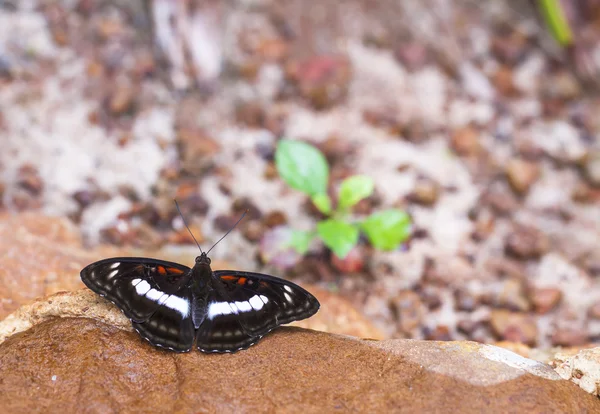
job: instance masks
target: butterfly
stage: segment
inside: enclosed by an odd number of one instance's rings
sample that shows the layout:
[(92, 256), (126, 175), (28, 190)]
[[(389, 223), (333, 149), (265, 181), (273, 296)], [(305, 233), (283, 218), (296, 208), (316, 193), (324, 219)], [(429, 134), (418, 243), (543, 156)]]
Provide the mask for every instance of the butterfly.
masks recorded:
[(203, 352), (227, 353), (245, 349), (259, 341), (264, 335), (281, 325), (310, 317), (318, 311), (320, 304), (312, 294), (294, 283), (269, 275), (244, 271), (222, 270), (213, 271), (208, 253), (200, 249), (202, 254), (196, 258), (194, 266), (190, 268), (182, 264), (149, 258), (119, 257), (100, 260), (85, 267), (80, 274), (83, 283), (94, 292), (116, 304), (131, 321), (134, 329), (153, 345), (178, 352), (188, 352), (194, 347)]

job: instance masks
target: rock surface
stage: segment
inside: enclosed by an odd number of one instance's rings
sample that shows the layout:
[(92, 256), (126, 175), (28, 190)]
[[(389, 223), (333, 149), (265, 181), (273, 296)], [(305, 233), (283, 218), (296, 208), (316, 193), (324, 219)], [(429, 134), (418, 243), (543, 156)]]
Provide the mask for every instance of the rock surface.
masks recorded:
[(574, 356), (567, 353), (555, 355), (554, 360), (552, 364), (556, 366), (556, 372), (563, 378), (572, 381), (580, 386), (585, 391), (596, 396), (600, 395), (600, 348), (581, 349)]
[(83, 286), (79, 277), (80, 270), (92, 261), (99, 260), (104, 255), (115, 255), (116, 250), (105, 248), (91, 252), (81, 248), (82, 242), (75, 226), (65, 219), (52, 218), (30, 213), (15, 215), (5, 214), (0, 215), (0, 281), (0, 320), (20, 306), (38, 297), (64, 290), (76, 289)]
[(370, 341), (296, 328), (280, 328), (248, 350), (228, 355), (205, 354), (198, 352), (176, 354), (153, 348), (135, 334), (95, 320), (83, 318), (58, 318), (45, 321), (24, 332), (12, 336), (0, 345), (0, 384), (5, 411), (14, 412), (76, 412), (85, 407), (89, 412), (331, 412), (335, 410), (367, 412), (457, 412), (466, 413), (547, 412), (576, 413), (600, 411), (600, 402), (571, 383), (563, 380), (548, 366), (519, 356), (501, 348), (469, 342), (442, 342), (407, 340)]

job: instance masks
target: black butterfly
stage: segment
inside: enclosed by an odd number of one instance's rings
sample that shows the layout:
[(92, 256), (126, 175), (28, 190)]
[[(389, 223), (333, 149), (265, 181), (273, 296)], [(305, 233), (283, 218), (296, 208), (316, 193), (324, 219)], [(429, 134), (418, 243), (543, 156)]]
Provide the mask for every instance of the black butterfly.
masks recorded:
[(202, 352), (234, 352), (248, 348), (269, 332), (280, 325), (310, 317), (318, 311), (320, 304), (314, 296), (294, 283), (275, 277), (258, 273), (227, 270), (212, 271), (208, 252), (201, 252), (201, 256), (196, 257), (194, 268), (171, 262), (145, 258), (110, 258), (90, 264), (81, 271), (81, 279), (87, 287), (116, 304), (132, 322), (133, 328), (151, 344), (178, 352), (188, 352), (194, 344)]
[(85, 285), (98, 294), (114, 302), (132, 322), (133, 328), (152, 344), (179, 352), (188, 352), (195, 342), (198, 349), (204, 352), (234, 352), (245, 349), (254, 344), (263, 336), (280, 325), (310, 317), (318, 311), (320, 304), (314, 296), (294, 283), (264, 274), (226, 270), (212, 271), (207, 253), (203, 252), (197, 259), (193, 268), (172, 262), (143, 258), (110, 258), (90, 264), (81, 271), (81, 278)]

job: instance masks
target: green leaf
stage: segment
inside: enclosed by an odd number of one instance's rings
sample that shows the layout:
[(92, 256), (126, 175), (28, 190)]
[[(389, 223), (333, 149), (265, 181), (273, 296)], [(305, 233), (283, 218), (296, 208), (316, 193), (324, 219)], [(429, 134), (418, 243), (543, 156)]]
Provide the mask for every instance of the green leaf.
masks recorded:
[(409, 237), (411, 229), (411, 222), (408, 214), (400, 210), (394, 209), (374, 213), (363, 222), (361, 226), (368, 238), (371, 244), (376, 248), (382, 250), (392, 250)]
[(321, 193), (326, 193), (329, 173), (329, 169), (325, 157), (318, 149), (311, 145), (301, 141), (289, 140), (281, 140), (278, 144), (275, 154), (275, 160), (278, 172), (284, 181), (293, 188), (301, 191), (311, 196)]
[(310, 243), (315, 236), (314, 232), (306, 232), (297, 230), (293, 230), (291, 236), (289, 243), (289, 246), (295, 249), (299, 254), (304, 255), (308, 251)]
[(331, 200), (329, 196), (325, 193), (319, 193), (314, 195), (311, 199), (313, 203), (317, 208), (319, 211), (328, 216), (331, 212)]
[(546, 23), (551, 34), (561, 46), (567, 46), (573, 43), (573, 34), (569, 25), (568, 19), (562, 6), (560, 0), (540, 0), (538, 4), (542, 12), (542, 15)]
[(317, 223), (317, 229), (318, 233), (325, 245), (333, 251), (338, 257), (343, 259), (358, 242), (359, 234), (358, 228), (346, 222), (334, 219), (330, 219)]
[(372, 179), (366, 176), (357, 175), (355, 176), (349, 177), (342, 182), (339, 193), (339, 209), (346, 209), (351, 207), (363, 199), (370, 196), (373, 192), (374, 186)]

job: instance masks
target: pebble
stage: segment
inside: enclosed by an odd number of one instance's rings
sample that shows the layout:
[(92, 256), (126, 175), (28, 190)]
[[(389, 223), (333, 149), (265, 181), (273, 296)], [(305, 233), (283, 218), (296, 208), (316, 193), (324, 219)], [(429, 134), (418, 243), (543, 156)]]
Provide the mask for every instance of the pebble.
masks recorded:
[(276, 179), (280, 176), (279, 175), (277, 168), (274, 162), (267, 162), (263, 173), (263, 177), (267, 180), (271, 181)]
[(508, 182), (513, 190), (520, 195), (525, 194), (537, 180), (540, 174), (540, 170), (538, 164), (520, 159), (512, 159), (507, 164), (505, 171)]
[(295, 85), (301, 96), (307, 100), (317, 110), (321, 110), (326, 109), (341, 101), (345, 97), (351, 78), (351, 69), (350, 62), (345, 56), (327, 55), (315, 56), (299, 61), (292, 61), (287, 64), (285, 70), (287, 79)]
[(355, 153), (355, 147), (350, 140), (341, 138), (336, 135), (331, 135), (326, 140), (321, 143), (319, 143), (315, 146), (323, 153), (330, 165), (346, 160)]
[(506, 308), (517, 311), (526, 312), (531, 309), (531, 304), (528, 297), (527, 298), (525, 287), (521, 279), (510, 278), (502, 282), (499, 292), (495, 296), (494, 301), (496, 306)]
[(600, 319), (600, 302), (596, 302), (596, 303), (592, 305), (589, 309), (588, 314), (591, 318), (596, 319)]
[(455, 308), (460, 311), (472, 312), (478, 307), (480, 303), (480, 299), (474, 295), (467, 291), (461, 289), (454, 292)]
[(541, 314), (545, 314), (549, 312), (555, 308), (560, 302), (562, 297), (562, 293), (560, 289), (549, 287), (543, 288), (534, 288), (530, 290), (529, 295), (536, 313)]
[(229, 231), (235, 224), (238, 221), (239, 217), (232, 215), (218, 215), (214, 220), (214, 224), (217, 229), (223, 232)]
[(237, 122), (243, 124), (248, 127), (253, 128), (259, 128), (263, 127), (265, 120), (265, 112), (261, 104), (255, 101), (246, 102), (240, 103), (236, 106), (236, 118)]
[(546, 235), (533, 227), (517, 224), (505, 239), (505, 249), (506, 253), (519, 259), (532, 259), (540, 257), (543, 254), (549, 249), (549, 241)]
[(500, 339), (516, 342), (524, 343), (534, 347), (537, 341), (538, 330), (534, 319), (529, 315), (525, 313), (513, 312), (506, 310), (495, 309), (491, 312), (489, 324), (492, 330)]
[(482, 198), (482, 203), (488, 205), (498, 216), (510, 216), (519, 206), (519, 202), (512, 192), (507, 188), (495, 188), (487, 191)]
[(28, 191), (32, 195), (36, 196), (40, 194), (44, 187), (44, 183), (36, 167), (30, 164), (23, 164), (19, 169), (17, 173), (17, 182), (20, 187)]
[(497, 70), (494, 74), (492, 78), (492, 82), (499, 93), (506, 97), (516, 97), (519, 92), (515, 85), (513, 75), (513, 71), (510, 67), (502, 65)]
[(427, 178), (420, 178), (416, 182), (412, 192), (407, 196), (409, 201), (426, 206), (433, 206), (439, 198), (440, 192), (440, 187), (438, 183), (431, 179)]
[(130, 113), (134, 110), (137, 93), (134, 87), (129, 85), (118, 85), (115, 91), (112, 92), (108, 99), (108, 108), (109, 112), (113, 115), (122, 115)]
[(242, 234), (248, 241), (252, 242), (256, 242), (260, 240), (263, 236), (265, 229), (264, 225), (260, 221), (252, 220), (247, 222), (242, 228)]
[(600, 187), (600, 151), (594, 151), (586, 154), (583, 160), (582, 165), (582, 169), (585, 177), (591, 186)]
[(480, 137), (479, 131), (473, 126), (469, 125), (455, 130), (451, 138), (451, 147), (458, 155), (465, 156), (473, 156), (479, 154), (481, 150)]
[(343, 259), (338, 257), (334, 253), (331, 257), (331, 263), (333, 267), (343, 273), (356, 273), (361, 271), (364, 269), (366, 252), (364, 248), (360, 246), (356, 246), (350, 250), (350, 252)]
[(426, 340), (443, 341), (449, 341), (453, 339), (449, 327), (445, 325), (439, 325), (432, 329), (425, 327), (423, 330), (424, 336)]
[(587, 332), (582, 329), (573, 328), (571, 329), (556, 329), (551, 338), (552, 344), (555, 346), (569, 347), (585, 345), (589, 342), (589, 336)]
[(263, 220), (265, 226), (269, 228), (273, 228), (278, 226), (287, 224), (287, 219), (286, 214), (278, 210), (270, 212), (266, 214)]
[(470, 320), (466, 319), (464, 320), (460, 320), (457, 324), (457, 329), (458, 331), (463, 333), (466, 335), (470, 335), (477, 329), (480, 324), (480, 323)]
[(234, 200), (232, 204), (232, 212), (236, 215), (240, 215), (246, 213), (245, 219), (250, 220), (260, 219), (263, 215), (261, 211), (251, 199), (247, 197), (242, 197)]

